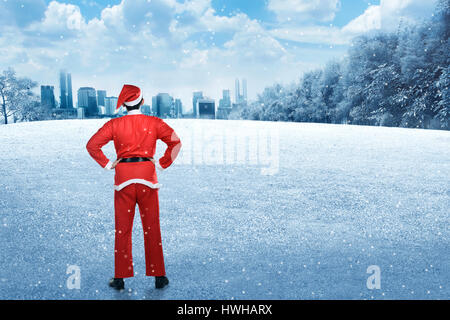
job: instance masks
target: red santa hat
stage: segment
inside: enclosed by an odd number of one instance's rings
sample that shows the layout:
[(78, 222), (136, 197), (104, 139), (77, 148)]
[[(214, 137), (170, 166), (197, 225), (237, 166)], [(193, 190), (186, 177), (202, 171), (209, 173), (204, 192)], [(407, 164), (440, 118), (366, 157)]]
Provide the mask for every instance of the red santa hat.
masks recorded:
[(118, 113), (122, 105), (129, 106), (133, 106), (139, 103), (142, 99), (142, 92), (140, 88), (136, 86), (132, 85), (124, 85), (118, 98), (117, 104), (116, 108), (115, 113)]

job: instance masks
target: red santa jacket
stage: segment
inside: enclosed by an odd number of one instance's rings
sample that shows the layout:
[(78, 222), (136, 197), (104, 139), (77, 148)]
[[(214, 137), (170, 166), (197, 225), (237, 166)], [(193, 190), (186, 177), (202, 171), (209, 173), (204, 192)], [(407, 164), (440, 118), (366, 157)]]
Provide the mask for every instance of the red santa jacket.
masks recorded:
[[(141, 114), (139, 110), (132, 110), (125, 116), (112, 119), (104, 124), (90, 139), (86, 146), (88, 152), (92, 157), (96, 161), (105, 169), (110, 170), (113, 162), (108, 159), (104, 154), (101, 149), (104, 145), (113, 140), (118, 158), (143, 157), (153, 157), (155, 153), (157, 140), (160, 139), (168, 146), (163, 156), (156, 163), (156, 167), (161, 170), (168, 168), (173, 162), (177, 156), (181, 147), (181, 142), (175, 131), (160, 118), (145, 115)], [(132, 183), (141, 183), (153, 188), (159, 188), (160, 184), (158, 182), (154, 164), (150, 161), (127, 163), (120, 162), (115, 168), (114, 188), (118, 191)]]

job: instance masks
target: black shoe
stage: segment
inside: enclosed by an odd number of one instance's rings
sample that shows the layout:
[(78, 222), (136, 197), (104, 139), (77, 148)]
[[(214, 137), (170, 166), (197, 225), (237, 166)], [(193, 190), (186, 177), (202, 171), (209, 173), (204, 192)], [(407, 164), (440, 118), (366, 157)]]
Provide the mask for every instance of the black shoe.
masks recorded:
[(121, 278), (111, 278), (109, 282), (109, 286), (117, 290), (123, 290), (124, 288), (124, 280)]
[(155, 277), (155, 286), (157, 289), (161, 289), (170, 283), (167, 277), (165, 276), (159, 276)]

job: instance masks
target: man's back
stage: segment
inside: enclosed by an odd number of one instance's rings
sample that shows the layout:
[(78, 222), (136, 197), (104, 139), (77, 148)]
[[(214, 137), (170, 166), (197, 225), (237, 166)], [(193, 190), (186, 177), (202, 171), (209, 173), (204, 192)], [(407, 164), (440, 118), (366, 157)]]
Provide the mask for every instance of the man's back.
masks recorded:
[(165, 124), (162, 120), (158, 118), (141, 114), (137, 114), (133, 115), (129, 115), (110, 120), (111, 130), (113, 135), (113, 139), (118, 158), (141, 157), (153, 157), (155, 153), (156, 141), (160, 138), (164, 128), (160, 128)]
[[(181, 141), (172, 128), (165, 123), (162, 119), (156, 117), (144, 115), (138, 110), (135, 112), (131, 112), (125, 116), (113, 119), (105, 123), (89, 141), (86, 146), (89, 153), (101, 166), (108, 169), (111, 163), (102, 152), (101, 148), (110, 141), (113, 140), (118, 158), (146, 157), (153, 158), (156, 150), (156, 142), (159, 138), (168, 145), (165, 154), (155, 165), (161, 169), (164, 169), (171, 165), (173, 161), (176, 157), (181, 147)], [(131, 183), (138, 181), (151, 187), (155, 188), (159, 188), (154, 163), (147, 160), (147, 162), (125, 163), (119, 163), (115, 168), (115, 189), (119, 190)]]

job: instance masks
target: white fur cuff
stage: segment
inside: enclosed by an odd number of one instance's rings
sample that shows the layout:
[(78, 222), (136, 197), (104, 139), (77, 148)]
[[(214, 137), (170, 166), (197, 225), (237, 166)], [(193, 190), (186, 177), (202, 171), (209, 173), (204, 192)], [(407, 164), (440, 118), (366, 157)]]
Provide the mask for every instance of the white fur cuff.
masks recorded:
[(159, 164), (159, 160), (156, 165), (156, 168), (160, 171), (164, 171), (165, 169)]
[(106, 170), (111, 170), (112, 168), (113, 162), (109, 161), (105, 167), (103, 168)]

